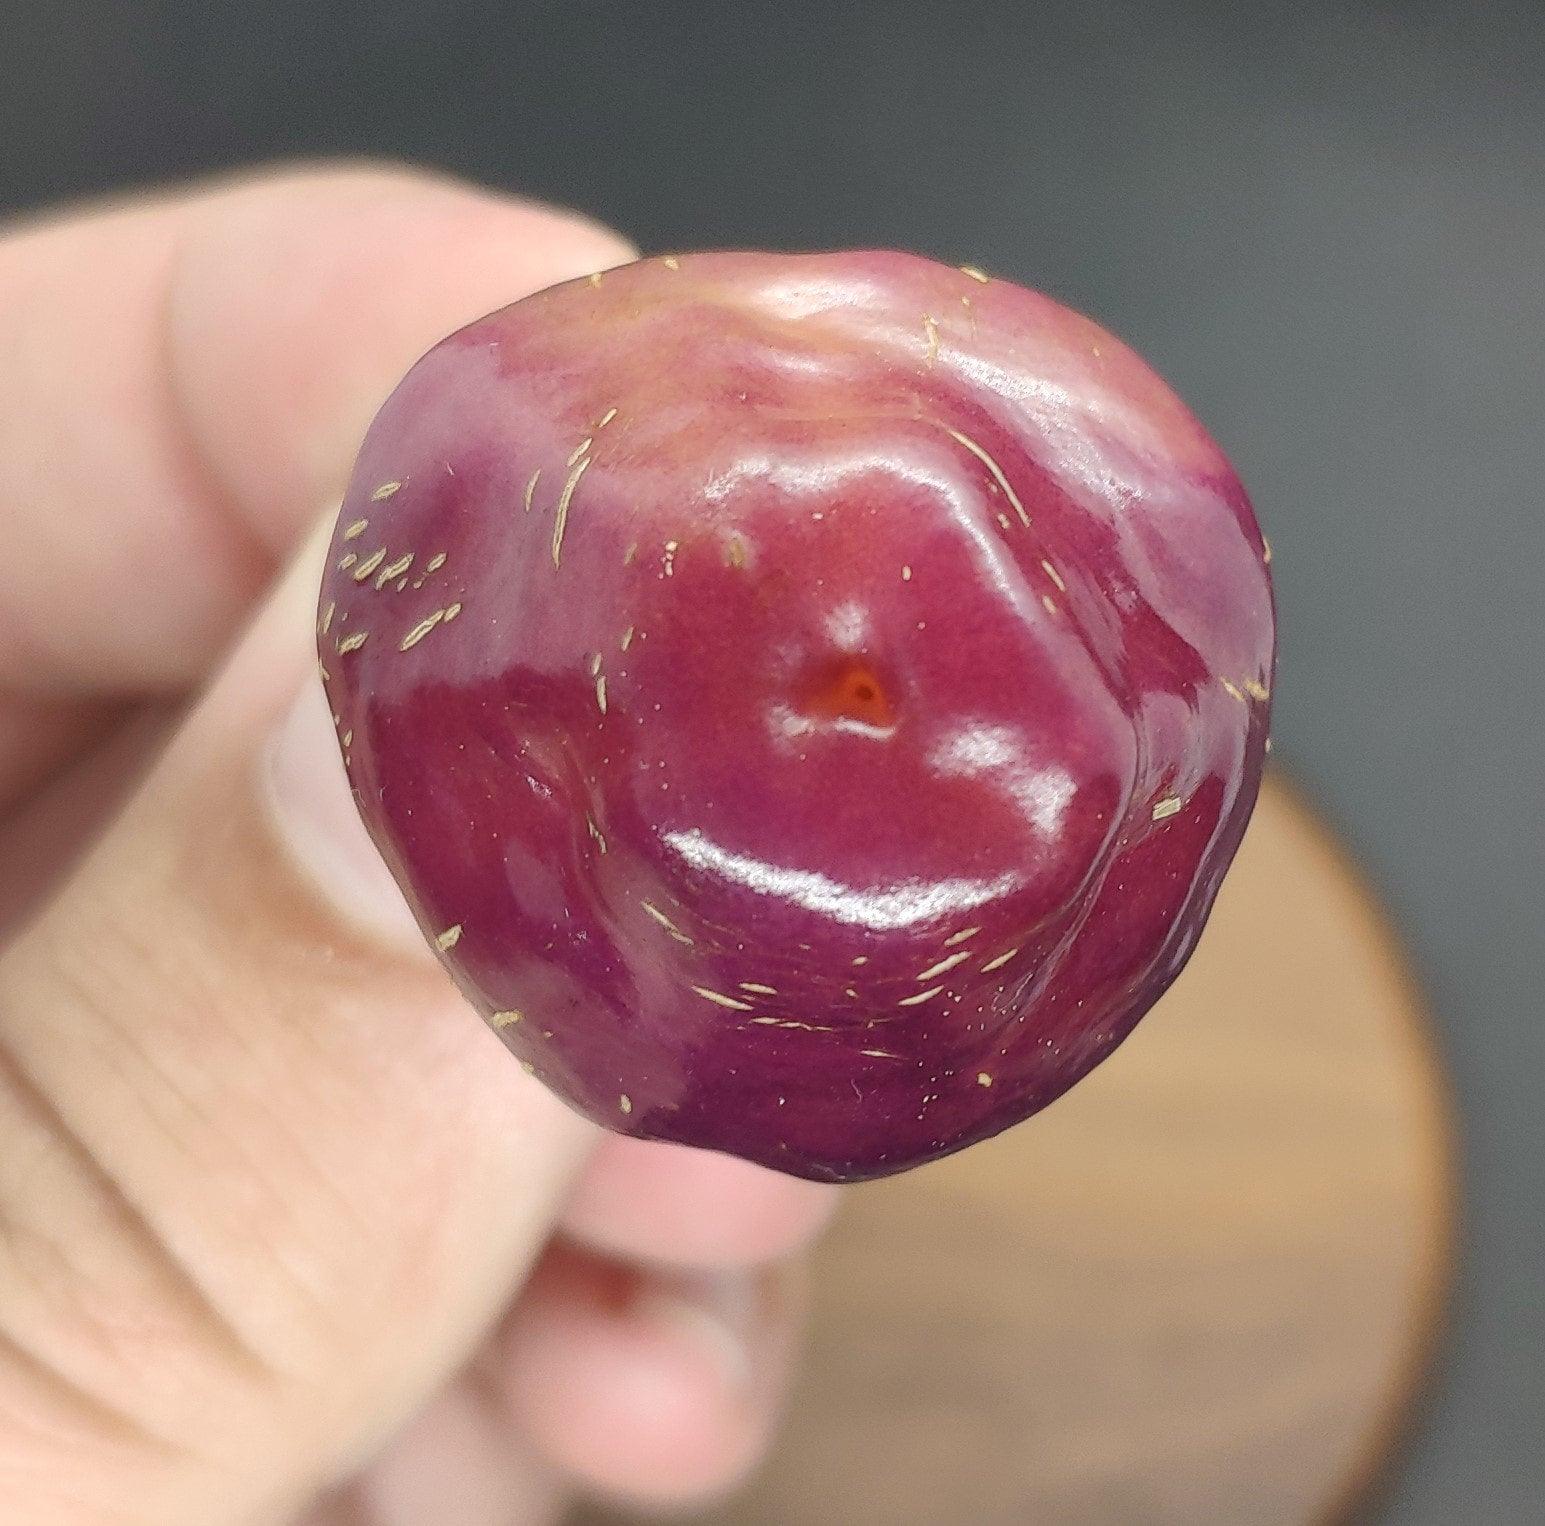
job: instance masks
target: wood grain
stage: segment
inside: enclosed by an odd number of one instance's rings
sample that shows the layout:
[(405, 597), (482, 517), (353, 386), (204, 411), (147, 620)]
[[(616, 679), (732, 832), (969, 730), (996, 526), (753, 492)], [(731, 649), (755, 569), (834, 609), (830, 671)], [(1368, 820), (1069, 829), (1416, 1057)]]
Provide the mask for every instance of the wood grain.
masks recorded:
[[(818, 1255), (816, 1313), (806, 1367), (778, 1450), (739, 1496), (695, 1520), (730, 1526), (1022, 1526), (1026, 1523), (1305, 1523), (1339, 1515), (1372, 1475), (1397, 1432), (1434, 1336), (1450, 1255), (1452, 1152), (1445, 1093), (1407, 966), (1367, 889), (1310, 812), (1277, 783), (1269, 787), (1200, 949), (1179, 983), (1119, 1052), (1065, 1099), (1000, 1139), (893, 1181), (850, 1189), (845, 1213)], [(630, 1517), (594, 1507), (582, 1515), (593, 1526)]]

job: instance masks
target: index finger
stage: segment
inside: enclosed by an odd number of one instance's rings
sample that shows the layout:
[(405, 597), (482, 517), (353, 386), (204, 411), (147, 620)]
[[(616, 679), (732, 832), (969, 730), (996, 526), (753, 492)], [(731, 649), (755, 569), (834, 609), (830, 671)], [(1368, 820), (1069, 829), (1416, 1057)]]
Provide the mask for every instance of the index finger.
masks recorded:
[(399, 168), (329, 167), (240, 180), (188, 195), (168, 195), (26, 228), (0, 242), (0, 518), (8, 528), (0, 569), (0, 693), (74, 697), (175, 691), (203, 677), (284, 551), (343, 484), (365, 425), (403, 369), (444, 332), (542, 286), (631, 257), (622, 239), (582, 218)]

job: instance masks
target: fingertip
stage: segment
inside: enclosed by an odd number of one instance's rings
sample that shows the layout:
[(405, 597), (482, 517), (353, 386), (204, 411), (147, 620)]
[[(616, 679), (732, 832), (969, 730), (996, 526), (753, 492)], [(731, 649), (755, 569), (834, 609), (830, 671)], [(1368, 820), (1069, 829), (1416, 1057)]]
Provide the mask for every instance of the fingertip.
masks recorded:
[(583, 1485), (610, 1496), (654, 1507), (702, 1502), (734, 1487), (758, 1463), (770, 1440), (787, 1381), (801, 1306), (798, 1274), (790, 1268), (671, 1277), (633, 1272), (560, 1250), (533, 1283), (499, 1345), (499, 1382), (515, 1419), (558, 1466)]
[(202, 679), (321, 504), (338, 500), (371, 417), (410, 365), (446, 333), (536, 290), (631, 258), (628, 243), (585, 217), (400, 166), (323, 165), (272, 170), (35, 224), (0, 240), (0, 312), (8, 364), (0, 378), (0, 501), (11, 540), (29, 553), (0, 568), (0, 685), (20, 693), (174, 693)]
[(482, 315), (542, 288), (626, 261), (635, 253), (624, 237), (577, 212), (517, 197), (406, 164), (354, 162), (290, 166), (228, 184), (200, 203), (177, 260), (171, 299), (173, 386), (199, 454), (265, 546), (282, 551), (302, 530), (316, 502), (338, 495), (371, 416), (407, 368), (442, 336)]

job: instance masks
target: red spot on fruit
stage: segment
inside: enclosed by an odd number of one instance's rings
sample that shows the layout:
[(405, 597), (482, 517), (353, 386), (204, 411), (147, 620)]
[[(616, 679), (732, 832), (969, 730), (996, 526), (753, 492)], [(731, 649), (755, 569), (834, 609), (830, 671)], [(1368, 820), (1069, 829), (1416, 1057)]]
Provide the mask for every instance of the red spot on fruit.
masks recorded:
[(834, 721), (846, 721), (877, 730), (890, 730), (895, 724), (894, 707), (881, 680), (872, 667), (860, 661), (845, 659), (819, 675), (803, 707), (813, 717)]

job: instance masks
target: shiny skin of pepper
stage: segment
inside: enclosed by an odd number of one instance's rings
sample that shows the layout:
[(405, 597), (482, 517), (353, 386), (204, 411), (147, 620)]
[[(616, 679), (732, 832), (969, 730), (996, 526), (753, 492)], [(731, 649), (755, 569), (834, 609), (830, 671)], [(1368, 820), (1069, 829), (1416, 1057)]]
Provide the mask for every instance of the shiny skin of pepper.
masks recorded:
[(537, 294), (452, 334), (413, 367), (372, 424), (340, 514), (321, 595), (319, 637), (326, 685), (363, 819), (449, 972), (518, 1058), (583, 1114), (624, 1133), (721, 1149), (800, 1176), (845, 1181), (897, 1172), (991, 1135), (1051, 1102), (1108, 1054), (1171, 983), (1192, 951), (1253, 807), (1264, 755), (1275, 644), (1268, 552), (1235, 471), (1192, 415), (1136, 354), (1084, 317), (1017, 285), (902, 253), (714, 254), (649, 259)]

